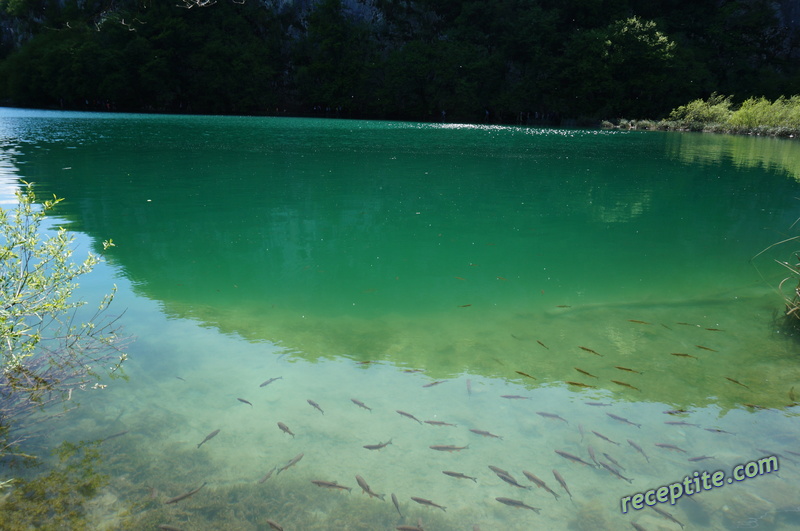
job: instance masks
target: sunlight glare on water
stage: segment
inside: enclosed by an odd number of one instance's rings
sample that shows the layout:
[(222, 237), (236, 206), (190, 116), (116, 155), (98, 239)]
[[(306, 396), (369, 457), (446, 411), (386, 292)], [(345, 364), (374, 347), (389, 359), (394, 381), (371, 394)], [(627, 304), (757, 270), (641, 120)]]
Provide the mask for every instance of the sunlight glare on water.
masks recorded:
[[(775, 289), (787, 272), (772, 260), (792, 260), (792, 245), (760, 251), (790, 236), (798, 214), (796, 173), (790, 161), (800, 159), (800, 147), (793, 142), (680, 134), (276, 118), (115, 115), (2, 110), (0, 173), (9, 187), (18, 179), (35, 182), (39, 194), (65, 196), (57, 220), (78, 234), (81, 251), (112, 237), (116, 245), (82, 288), (89, 295), (120, 285), (115, 305), (135, 342), (130, 346), (129, 380), (81, 397), (82, 406), (52, 433), (48, 444), (126, 433), (105, 443), (112, 501), (96, 510), (97, 525), (151, 528), (163, 524), (190, 529), (264, 529), (268, 518), (288, 529), (388, 529), (422, 524), (425, 529), (622, 529), (634, 522), (646, 529), (792, 529), (800, 525), (797, 489), (800, 460), (796, 398), (800, 393), (797, 338), (779, 325), (783, 302)], [(648, 508), (621, 513), (620, 498), (680, 481), (696, 472), (724, 470), (770, 455), (780, 456), (780, 471), (657, 505), (675, 520)], [(205, 483), (205, 488), (177, 504), (163, 502)], [(314, 485), (311, 480), (334, 481), (352, 491)], [(302, 454), (300, 461), (260, 482), (271, 469), (280, 469)], [(363, 493), (356, 476), (365, 480), (378, 499)], [(137, 507), (129, 517), (119, 516), (128, 503)], [(531, 476), (542, 479), (553, 492), (537, 487)]]

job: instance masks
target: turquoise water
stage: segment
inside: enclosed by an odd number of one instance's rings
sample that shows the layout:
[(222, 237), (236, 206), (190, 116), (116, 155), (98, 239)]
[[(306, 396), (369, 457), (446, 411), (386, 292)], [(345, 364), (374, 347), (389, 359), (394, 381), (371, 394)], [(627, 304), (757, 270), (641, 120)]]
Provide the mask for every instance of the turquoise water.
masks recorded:
[[(762, 250), (797, 233), (800, 146), (787, 140), (647, 132), (560, 130), (432, 124), (228, 117), (193, 117), (65, 113), (3, 109), (0, 113), (0, 179), (6, 204), (20, 179), (35, 182), (39, 194), (66, 197), (53, 221), (77, 233), (80, 254), (112, 237), (116, 245), (80, 289), (89, 301), (118, 284), (114, 307), (132, 337), (127, 381), (78, 395), (82, 406), (53, 431), (47, 445), (129, 432), (106, 443), (111, 479), (95, 510), (97, 526), (145, 528), (166, 524), (189, 529), (266, 529), (268, 518), (288, 529), (389, 529), (422, 521), (425, 529), (620, 529), (634, 522), (649, 530), (680, 528), (649, 508), (621, 513), (620, 498), (679, 481), (695, 472), (725, 470), (770, 455), (779, 455), (780, 470), (660, 506), (690, 529), (798, 528), (798, 409), (789, 395), (800, 394), (800, 365), (796, 340), (778, 325), (783, 301), (775, 289), (787, 271), (773, 260), (792, 260), (792, 243)], [(617, 460), (627, 481), (555, 454), (565, 451), (591, 463), (590, 445), (599, 461)], [(257, 480), (302, 452), (301, 462), (262, 483)], [(354, 476), (362, 476), (385, 501), (363, 495)], [(205, 483), (205, 489), (175, 505), (162, 502)], [(523, 470), (536, 475), (559, 495), (558, 499), (527, 480)], [(353, 492), (317, 488), (311, 480), (337, 481)], [(540, 508), (540, 513), (499, 503), (499, 496)], [(522, 488), (503, 481), (488, 465), (508, 470)], [(458, 426), (419, 424), (400, 412)], [(410, 497), (430, 499), (448, 510), (416, 504)], [(469, 446), (461, 451), (432, 451), (434, 445)], [(565, 479), (573, 499), (558, 485), (553, 469)], [(442, 471), (458, 471), (476, 480), (448, 477)], [(503, 438), (483, 437), (469, 430), (487, 431)], [(362, 448), (392, 440), (380, 451)], [(220, 434), (196, 448), (216, 428)], [(403, 518), (389, 499), (395, 493)]]

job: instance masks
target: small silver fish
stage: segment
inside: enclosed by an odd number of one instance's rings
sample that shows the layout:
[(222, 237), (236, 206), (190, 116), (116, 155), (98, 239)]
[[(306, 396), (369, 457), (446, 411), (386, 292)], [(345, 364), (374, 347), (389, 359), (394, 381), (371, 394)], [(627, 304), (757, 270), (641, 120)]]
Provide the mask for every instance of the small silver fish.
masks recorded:
[(169, 499), (165, 501), (165, 504), (172, 504), (192, 496), (201, 490), (207, 483), (205, 481), (201, 486), (195, 489), (175, 497)]
[(404, 411), (400, 410), (396, 410), (396, 412), (402, 416), (409, 418), (419, 423), (419, 425), (423, 423), (413, 415)]
[(447, 471), (443, 471), (443, 474), (448, 475), (448, 476), (460, 479), (467, 479), (471, 480), (476, 483), (477, 483), (477, 478), (465, 475), (465, 474), (459, 472)]
[(319, 405), (319, 404), (312, 400), (308, 399), (307, 402), (314, 408), (324, 415), (324, 411), (322, 409)]
[(385, 494), (377, 494), (371, 490), (370, 486), (367, 483), (360, 475), (356, 475), (355, 477), (359, 486), (361, 487), (363, 492), (367, 493), (371, 497), (377, 497), (383, 501), (385, 497)]
[(278, 469), (277, 473), (278, 475), (283, 471), (284, 471), (293, 466), (298, 462), (304, 457), (304, 453), (301, 453), (296, 456), (284, 466), (279, 469)]
[(281, 377), (271, 378), (265, 381), (261, 384), (260, 383), (259, 387), (264, 387), (280, 379), (283, 379), (282, 376)]
[(383, 448), (390, 444), (392, 444), (392, 439), (391, 439), (384, 443), (375, 444), (371, 445), (364, 445), (363, 448), (370, 450), (378, 450)]
[(494, 498), (499, 502), (512, 507), (530, 509), (538, 514), (540, 511), (540, 509), (535, 507), (530, 506), (521, 501), (503, 497)]
[(216, 436), (220, 431), (220, 429), (216, 429), (207, 435), (197, 446), (197, 448), (199, 448), (206, 442), (210, 440)]
[(423, 505), (440, 509), (446, 512), (446, 507), (437, 504), (430, 500), (422, 498), (416, 497), (411, 497), (412, 500), (422, 505)]
[(281, 430), (282, 431), (290, 435), (291, 435), (294, 439), (295, 435), (288, 427), (288, 426), (281, 422), (276, 423)]

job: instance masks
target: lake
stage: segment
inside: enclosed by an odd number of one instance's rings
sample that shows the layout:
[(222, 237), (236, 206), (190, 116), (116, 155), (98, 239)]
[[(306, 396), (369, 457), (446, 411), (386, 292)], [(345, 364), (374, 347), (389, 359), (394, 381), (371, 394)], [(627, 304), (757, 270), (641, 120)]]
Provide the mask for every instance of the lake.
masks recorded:
[[(779, 262), (795, 262), (796, 241), (773, 245), (799, 234), (800, 144), (793, 140), (672, 133), (280, 118), (134, 115), (0, 109), (0, 199), (7, 208), (22, 180), (34, 182), (39, 197), (64, 196), (51, 223), (76, 233), (78, 258), (114, 239), (105, 261), (80, 283), (79, 296), (95, 302), (115, 284), (120, 288), (111, 308), (132, 338), (125, 381), (104, 381), (108, 388), (74, 393), (81, 406), (54, 424), (47, 437), (31, 441), (43, 448), (127, 432), (100, 445), (109, 482), (90, 512), (94, 528), (269, 529), (268, 519), (288, 530), (376, 530), (423, 526), (425, 530), (624, 529), (634, 523), (645, 529), (797, 529), (800, 525), (800, 405), (800, 354), (797, 335), (783, 324), (784, 303), (777, 286), (790, 274)], [(651, 509), (634, 496), (679, 483), (686, 495)], [(780, 469), (759, 475), (755, 462), (773, 456)], [(175, 504), (163, 502), (205, 484), (205, 488)], [(718, 485), (700, 481), (719, 471), (725, 475)]]

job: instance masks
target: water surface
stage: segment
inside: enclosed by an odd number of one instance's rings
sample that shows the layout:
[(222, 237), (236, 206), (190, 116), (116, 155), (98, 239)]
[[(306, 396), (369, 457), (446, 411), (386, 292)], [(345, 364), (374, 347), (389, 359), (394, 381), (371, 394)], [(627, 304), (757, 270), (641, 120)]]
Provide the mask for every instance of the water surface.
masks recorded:
[[(388, 529), (422, 520), (426, 529), (618, 529), (633, 521), (648, 529), (680, 527), (650, 509), (620, 513), (620, 498), (682, 480), (694, 472), (725, 470), (770, 455), (779, 455), (781, 471), (686, 497), (676, 505), (660, 505), (691, 529), (797, 528), (798, 424), (790, 395), (800, 394), (797, 342), (780, 327), (781, 295), (774, 290), (787, 271), (773, 260), (792, 260), (792, 244), (759, 251), (796, 233), (799, 147), (794, 141), (666, 133), (538, 129), (441, 124), (232, 117), (191, 117), (43, 112), (0, 110), (0, 172), (6, 201), (20, 179), (36, 182), (37, 192), (65, 197), (54, 221), (78, 233), (81, 253), (112, 237), (116, 246), (81, 288), (88, 300), (119, 284), (116, 305), (131, 335), (129, 380), (82, 397), (82, 407), (52, 435), (52, 441), (97, 438), (129, 430), (109, 443), (111, 483), (96, 518), (113, 527), (125, 503), (139, 503), (128, 523), (134, 526), (167, 524), (195, 529), (264, 529), (268, 517), (289, 529)], [(554, 452), (568, 452), (592, 464), (589, 446), (601, 462), (617, 461), (628, 483), (601, 467), (582, 466)], [(302, 452), (301, 462), (260, 484), (257, 480)], [(205, 489), (177, 505), (162, 502), (205, 482)], [(310, 480), (336, 481), (354, 489), (351, 493), (316, 487)], [(523, 470), (540, 477), (561, 497), (557, 499), (526, 479)], [(354, 476), (361, 475), (385, 501), (362, 495)], [(489, 470), (489, 464), (509, 471), (522, 487), (514, 487)], [(518, 499), (542, 512), (501, 505), (496, 497)], [(412, 495), (447, 507), (446, 512), (414, 503)], [(418, 423), (398, 411), (457, 427)], [(573, 499), (558, 485), (553, 469), (567, 481)], [(430, 450), (435, 444), (469, 448), (451, 452)], [(388, 499), (393, 492), (401, 503), (402, 518)], [(452, 478), (441, 471), (458, 471), (476, 480)], [(197, 449), (204, 437), (217, 428), (220, 434)], [(380, 451), (362, 447), (392, 440)]]

